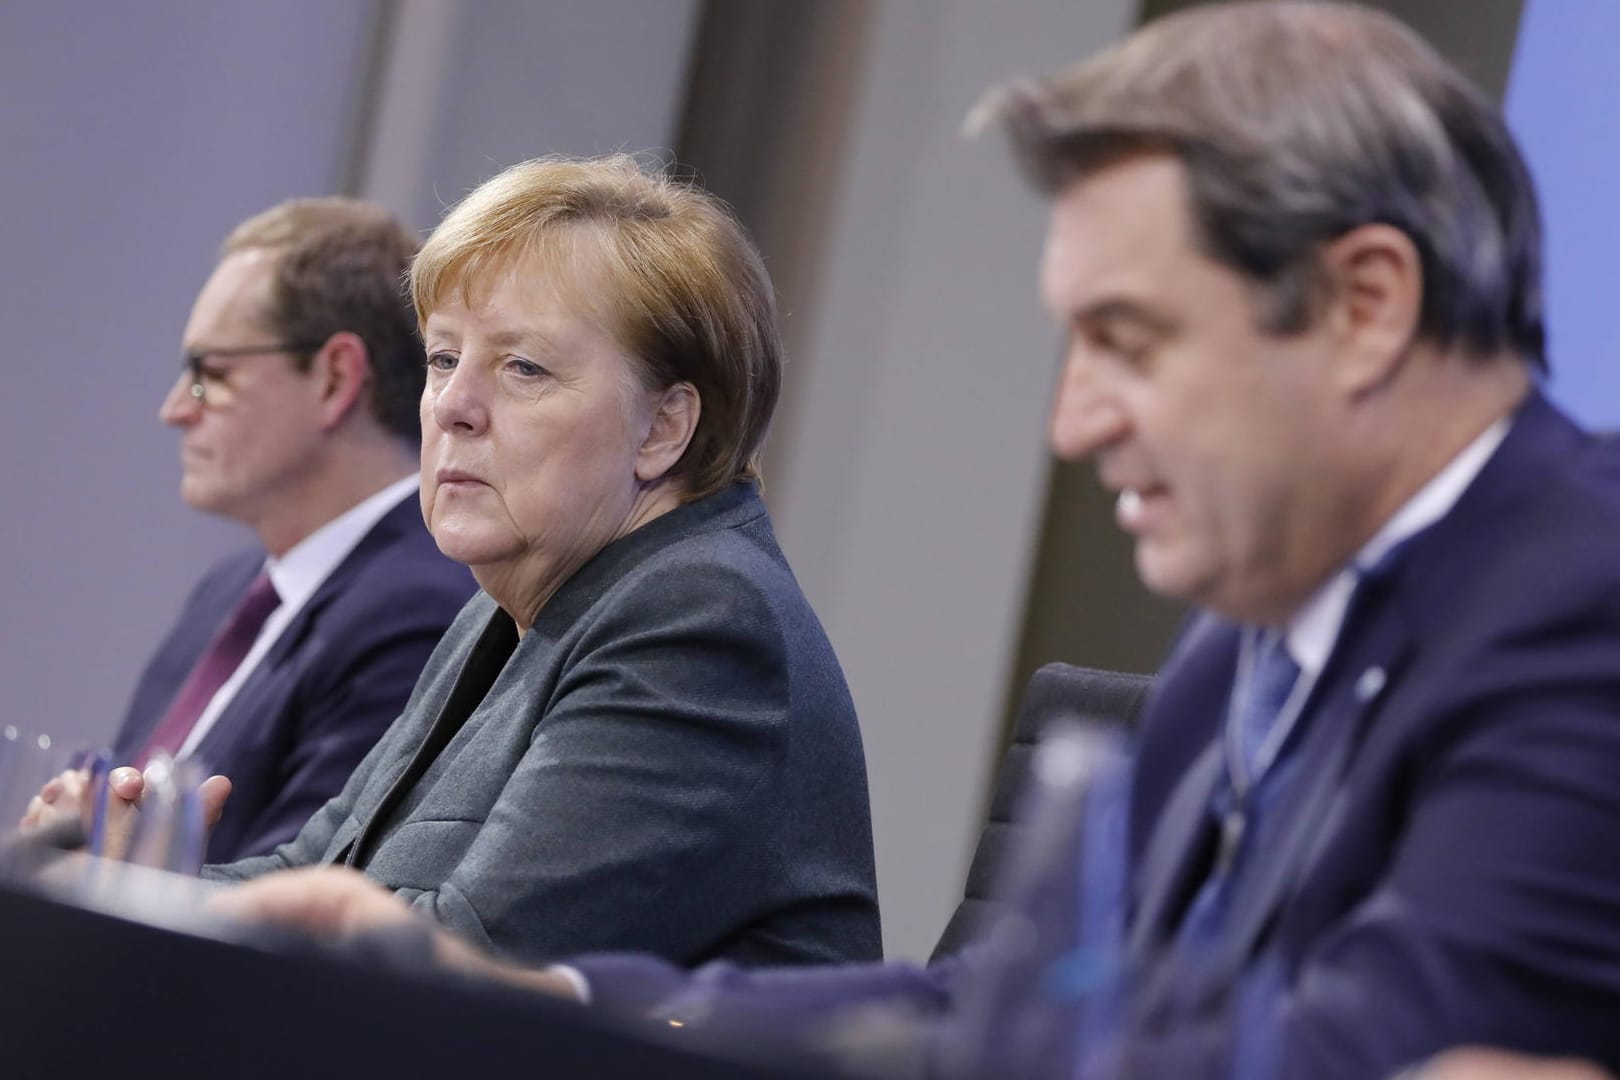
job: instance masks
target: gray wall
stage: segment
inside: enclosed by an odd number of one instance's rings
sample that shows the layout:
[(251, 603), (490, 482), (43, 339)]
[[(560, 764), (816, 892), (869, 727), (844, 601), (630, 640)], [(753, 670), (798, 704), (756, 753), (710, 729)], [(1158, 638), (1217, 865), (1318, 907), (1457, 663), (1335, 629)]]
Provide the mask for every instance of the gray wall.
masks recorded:
[(0, 310), (7, 351), (6, 392), (0, 398), (10, 472), (0, 562), (0, 606), (10, 623), (0, 669), (9, 704), (7, 722), (55, 733), (59, 744), (105, 738), (120, 713), (137, 672), (201, 566), (246, 535), (185, 510), (178, 499), (175, 439), (156, 422), (157, 407), (178, 371), (180, 328), (226, 230), (242, 217), (290, 195), (331, 191), (339, 176), (369, 5), (315, 0), (254, 4), (148, 0), (139, 4), (13, 0), (0, 6), (0, 139), (8, 159), (0, 178), (7, 260)]
[(418, 227), (432, 225), (443, 206), (499, 167), (532, 154), (672, 145), (696, 0), (549, 0), (544, 5), (513, 0), (280, 0), (273, 4), (181, 0), (13, 0), (0, 6), (0, 131), (10, 167), (0, 172), (7, 266), (0, 308), (10, 359), (4, 411), (7, 458), (14, 463), (0, 563), (0, 603), (11, 621), (0, 669), (12, 705), (4, 722), (52, 733), (59, 747), (107, 738), (141, 668), (201, 568), (226, 548), (252, 540), (244, 530), (189, 511), (179, 500), (176, 437), (157, 423), (156, 408), (178, 370), (179, 338), (193, 296), (212, 266), (219, 243), (235, 222), (286, 197), (350, 189), (380, 197)]
[(998, 748), (998, 724), (1047, 468), (1045, 418), (1058, 338), (1038, 304), (1034, 282), (1046, 208), (1022, 185), (998, 139), (964, 140), (962, 118), (987, 87), (1013, 73), (1050, 70), (1116, 38), (1135, 13), (1129, 0), (1021, 0), (990, 5), (973, 0), (891, 0), (875, 6), (846, 91), (850, 116), (836, 167), (820, 164), (828, 176), (826, 233), (818, 239), (814, 272), (792, 269), (816, 303), (795, 313), (798, 354), (784, 429), (792, 438), (774, 444), (768, 494), (785, 547), (840, 652), (861, 715), (870, 765), (886, 946), (892, 955), (925, 955), (955, 903), (980, 815), (979, 794)]
[(416, 227), (428, 229), (467, 191), (505, 166), (545, 153), (593, 155), (623, 150), (671, 155), (685, 84), (689, 47), (700, 4), (693, 0), (398, 0), (385, 6), (375, 84), (353, 165), (353, 191), (384, 203)]
[[(1517, 27), (1525, 0), (1468, 0), (1467, 4), (1452, 0), (1355, 0), (1365, 5), (1386, 11), (1414, 28), (1490, 95), (1500, 99), (1507, 84)], [(1214, 0), (1143, 0), (1141, 7), (1143, 22), (1180, 9), (1194, 7)], [(1563, 5), (1567, 0), (1552, 0)]]

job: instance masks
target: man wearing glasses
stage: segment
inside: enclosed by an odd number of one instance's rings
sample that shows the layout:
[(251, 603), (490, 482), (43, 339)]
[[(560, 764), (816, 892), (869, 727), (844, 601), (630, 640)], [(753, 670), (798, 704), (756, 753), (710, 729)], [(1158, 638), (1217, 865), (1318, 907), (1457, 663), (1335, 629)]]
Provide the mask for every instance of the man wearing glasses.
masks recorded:
[(247, 524), (260, 544), (210, 567), (186, 602), (178, 622), (147, 666), (116, 736), (113, 763), (144, 765), (159, 753), (196, 759), (204, 770), (231, 776), (234, 788), (207, 848), (208, 861), (226, 861), (267, 851), (295, 834), (309, 816), (341, 788), (351, 771), (400, 711), (435, 643), (473, 589), (466, 569), (442, 557), (424, 527), (417, 503), (418, 404), (425, 368), (402, 278), (417, 246), (412, 236), (382, 208), (346, 198), (293, 200), (250, 218), (232, 231), (185, 327), (183, 367), (160, 408), (160, 419), (181, 433), (182, 497), (192, 507)]

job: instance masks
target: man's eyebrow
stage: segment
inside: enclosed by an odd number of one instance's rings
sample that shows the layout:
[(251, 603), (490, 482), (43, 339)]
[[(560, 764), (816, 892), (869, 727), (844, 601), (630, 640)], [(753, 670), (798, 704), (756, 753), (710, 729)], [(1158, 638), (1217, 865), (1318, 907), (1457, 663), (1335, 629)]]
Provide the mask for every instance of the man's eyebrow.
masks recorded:
[(1107, 298), (1078, 308), (1073, 315), (1073, 321), (1077, 324), (1129, 323), (1156, 333), (1166, 333), (1173, 329), (1173, 324), (1170, 320), (1132, 300), (1120, 298)]

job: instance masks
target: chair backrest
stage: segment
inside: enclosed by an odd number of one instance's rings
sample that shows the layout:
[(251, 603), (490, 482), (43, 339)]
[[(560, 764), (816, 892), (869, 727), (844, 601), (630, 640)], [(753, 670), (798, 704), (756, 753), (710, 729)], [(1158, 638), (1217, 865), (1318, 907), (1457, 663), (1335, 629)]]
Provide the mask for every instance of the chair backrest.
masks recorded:
[(1021, 825), (1017, 818), (1035, 744), (1043, 727), (1058, 717), (1079, 717), (1095, 722), (1134, 726), (1152, 685), (1152, 676), (1110, 672), (1055, 663), (1043, 666), (1031, 677), (1018, 712), (1013, 738), (1000, 765), (985, 826), (972, 859), (961, 900), (934, 949), (930, 963), (957, 952), (987, 926), (998, 907), (995, 892), (1000, 867), (1009, 849), (1015, 844)]

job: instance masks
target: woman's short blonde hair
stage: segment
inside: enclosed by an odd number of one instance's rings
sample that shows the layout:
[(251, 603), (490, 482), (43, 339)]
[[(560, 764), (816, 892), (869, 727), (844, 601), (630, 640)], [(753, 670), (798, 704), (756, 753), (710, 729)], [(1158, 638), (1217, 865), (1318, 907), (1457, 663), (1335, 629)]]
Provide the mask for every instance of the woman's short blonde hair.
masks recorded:
[(685, 382), (696, 388), (701, 404), (696, 434), (671, 475), (682, 480), (685, 499), (701, 498), (745, 477), (758, 479), (757, 458), (779, 395), (783, 357), (773, 290), (759, 253), (724, 203), (691, 184), (643, 168), (628, 154), (595, 159), (541, 158), (514, 165), (482, 184), (451, 210), (427, 240), (411, 268), (410, 283), (418, 320), (423, 323), (453, 289), (463, 298), (530, 258), (557, 272), (535, 286), (595, 314), (639, 366), (643, 382), (654, 390)]

